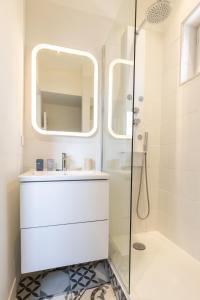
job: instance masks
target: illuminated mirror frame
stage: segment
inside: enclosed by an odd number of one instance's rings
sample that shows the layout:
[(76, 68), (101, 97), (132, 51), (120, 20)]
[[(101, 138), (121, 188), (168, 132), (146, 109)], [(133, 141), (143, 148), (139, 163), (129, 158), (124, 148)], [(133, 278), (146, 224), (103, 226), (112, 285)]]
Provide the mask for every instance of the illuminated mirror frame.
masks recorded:
[(108, 99), (108, 130), (112, 137), (113, 137), (117, 139), (132, 139), (132, 136), (116, 134), (113, 130), (112, 127), (112, 122), (113, 110), (112, 112), (113, 106), (112, 102), (113, 94), (113, 77), (114, 67), (118, 64), (122, 64), (132, 66), (134, 65), (132, 61), (123, 59), (116, 59), (112, 61), (109, 66), (109, 74)]
[[(98, 121), (98, 64), (96, 59), (93, 55), (88, 52), (74, 49), (66, 48), (58, 46), (46, 44), (40, 44), (36, 46), (35, 46), (32, 51), (32, 125), (35, 130), (39, 133), (45, 135), (69, 136), (74, 137), (89, 137), (93, 135), (97, 131)], [(94, 96), (93, 94), (94, 102), (94, 110), (93, 117), (94, 115), (93, 128), (88, 132), (78, 132), (56, 131), (48, 131), (40, 128), (37, 124), (37, 112), (36, 108), (37, 86), (37, 56), (39, 51), (44, 49), (51, 50), (53, 51), (71, 54), (82, 56), (89, 58), (93, 63), (94, 69)]]

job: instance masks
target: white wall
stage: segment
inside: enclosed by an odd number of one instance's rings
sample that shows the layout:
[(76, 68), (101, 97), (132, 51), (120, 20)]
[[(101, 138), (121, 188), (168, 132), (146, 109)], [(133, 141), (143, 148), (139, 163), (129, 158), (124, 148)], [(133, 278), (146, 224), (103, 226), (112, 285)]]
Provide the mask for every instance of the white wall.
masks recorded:
[(173, 10), (165, 36), (164, 47), (163, 97), (162, 112), (161, 145), (160, 174), (159, 220), (158, 227), (165, 235), (191, 254), (198, 259), (200, 259), (200, 243), (199, 239), (200, 225), (200, 143), (199, 139), (200, 133), (200, 103), (199, 99), (200, 89), (200, 76), (181, 86), (179, 84), (180, 59), (181, 29), (181, 23), (200, 1), (194, 0), (177, 0), (174, 4)]
[(26, 55), (25, 110), (25, 138), (24, 161), (24, 169), (34, 168), (36, 158), (54, 158), (57, 162), (61, 164), (61, 152), (67, 152), (73, 162), (72, 165), (83, 167), (83, 162), (84, 158), (93, 158), (96, 162), (96, 167), (100, 169), (101, 149), (101, 144), (100, 131), (91, 138), (48, 137), (37, 134), (32, 128), (31, 121), (31, 89), (30, 85), (31, 81), (31, 51), (34, 46), (39, 43), (48, 43), (66, 47), (74, 48), (88, 51), (95, 55), (101, 68), (101, 49), (104, 43), (106, 36), (112, 25), (112, 20), (92, 14), (89, 14), (63, 6), (58, 5), (52, 1), (48, 0), (27, 0), (26, 17)]
[[(0, 12), (1, 25), (0, 28), (1, 46), (0, 55), (0, 63), (1, 67), (0, 78), (0, 143), (0, 279), (0, 299), (7, 300), (15, 279), (19, 271), (19, 187), (17, 177), (21, 171), (22, 151), (21, 145), (22, 123), (23, 75), (23, 0), (7, 0), (0, 2), (1, 7)], [(10, 299), (14, 299), (14, 293)]]
[(43, 111), (46, 112), (47, 116), (47, 128), (48, 130), (67, 131), (76, 131), (80, 132), (81, 130), (81, 107), (79, 106), (74, 106), (60, 105), (47, 103), (43, 103)]
[(79, 72), (71, 72), (73, 71), (68, 72), (59, 70), (47, 69), (45, 70), (41, 68), (41, 70), (39, 74), (39, 87), (41, 91), (46, 91), (64, 94), (73, 95), (77, 95), (81, 96), (82, 92), (82, 80), (81, 73)]

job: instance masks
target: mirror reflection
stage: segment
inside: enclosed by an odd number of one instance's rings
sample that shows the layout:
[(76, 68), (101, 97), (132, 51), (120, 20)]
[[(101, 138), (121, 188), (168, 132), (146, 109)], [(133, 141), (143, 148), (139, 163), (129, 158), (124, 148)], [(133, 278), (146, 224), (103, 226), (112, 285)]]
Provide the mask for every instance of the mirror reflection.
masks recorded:
[(132, 129), (133, 115), (132, 111), (133, 99), (133, 62), (126, 60), (119, 59), (112, 62), (110, 66), (110, 99), (109, 98), (110, 103), (110, 107), (109, 118), (110, 118), (109, 125), (109, 130), (111, 134), (116, 138), (131, 138), (132, 134)]
[(37, 85), (36, 112), (37, 126), (42, 129), (47, 131), (87, 133), (91, 131), (94, 125), (94, 65), (92, 60), (88, 57), (74, 54), (55, 51), (48, 49), (41, 49), (37, 55)]

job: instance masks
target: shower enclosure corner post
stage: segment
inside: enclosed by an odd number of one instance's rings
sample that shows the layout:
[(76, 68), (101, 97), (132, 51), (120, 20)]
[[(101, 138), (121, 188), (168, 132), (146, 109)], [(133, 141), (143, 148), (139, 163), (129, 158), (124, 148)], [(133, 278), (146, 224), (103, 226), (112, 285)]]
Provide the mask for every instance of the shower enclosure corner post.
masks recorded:
[(130, 230), (129, 243), (129, 285), (128, 283), (129, 294), (131, 294), (131, 280), (132, 252), (132, 220), (133, 214), (132, 216), (133, 210), (133, 173), (134, 153), (134, 117), (135, 97), (135, 86), (136, 66), (136, 46), (137, 40), (136, 38), (138, 33), (137, 30), (137, 5), (138, 0), (135, 0), (134, 20), (134, 44), (133, 71), (133, 95), (132, 112), (133, 118), (132, 127), (132, 131), (131, 150), (131, 173), (130, 192), (130, 222), (129, 227), (130, 225), (129, 232)]

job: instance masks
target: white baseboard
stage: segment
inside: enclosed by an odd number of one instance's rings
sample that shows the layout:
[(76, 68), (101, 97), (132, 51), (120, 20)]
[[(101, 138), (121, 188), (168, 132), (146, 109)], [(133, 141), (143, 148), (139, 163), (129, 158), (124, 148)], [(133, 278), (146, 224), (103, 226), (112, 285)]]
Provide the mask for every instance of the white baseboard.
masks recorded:
[(17, 281), (16, 278), (15, 278), (12, 285), (9, 295), (8, 300), (16, 300), (16, 293), (17, 283), (16, 285)]

